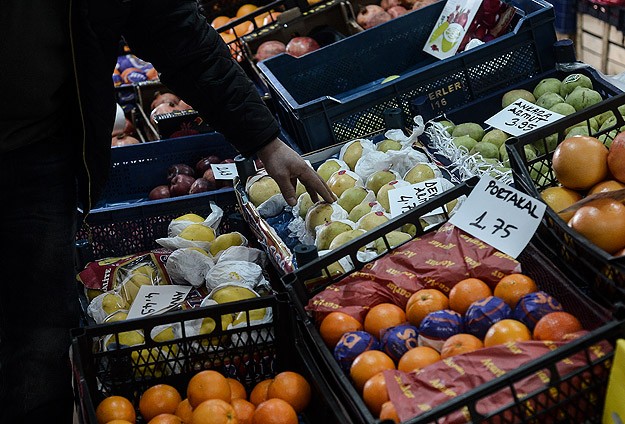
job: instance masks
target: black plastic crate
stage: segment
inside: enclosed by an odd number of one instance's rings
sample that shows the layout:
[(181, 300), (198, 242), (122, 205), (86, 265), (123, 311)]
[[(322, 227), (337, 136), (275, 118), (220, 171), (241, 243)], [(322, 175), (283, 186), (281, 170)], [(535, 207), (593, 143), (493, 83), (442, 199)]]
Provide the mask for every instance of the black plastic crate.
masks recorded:
[[(311, 403), (300, 417), (300, 422), (313, 424), (323, 422), (340, 424), (351, 422), (326, 380), (312, 360), (308, 348), (293, 330), (291, 316), (292, 312), (287, 300), (270, 295), (265, 297), (171, 313), (141, 319), (76, 329), (72, 331), (72, 354), (73, 370), (80, 421), (85, 424), (96, 424), (95, 410), (100, 401), (110, 395), (120, 395), (126, 397), (137, 407), (141, 394), (152, 385), (162, 383), (176, 387), (184, 400), (188, 380), (199, 371), (209, 369), (218, 371), (243, 383), (249, 393), (255, 384), (280, 372), (288, 370), (301, 373), (310, 384), (313, 391)], [(129, 331), (140, 331), (149, 336), (154, 328), (162, 325), (178, 325), (181, 330), (175, 339), (158, 342), (146, 335), (145, 342), (134, 346), (120, 346), (116, 349), (106, 350), (102, 348), (104, 338), (111, 337), (115, 344), (121, 333)], [(230, 313), (245, 313), (247, 326), (222, 331), (219, 325), (208, 335), (191, 336), (186, 334), (184, 323), (198, 319), (211, 318), (216, 322), (221, 322), (221, 316)], [(272, 322), (261, 324), (249, 321), (249, 312), (261, 308), (269, 308), (273, 314)]]
[[(434, 111), (442, 111), (465, 104), (490, 93), (555, 67), (553, 44), (556, 40), (553, 7), (542, 0), (520, 0), (509, 2), (517, 8), (516, 22), (513, 31), (483, 45), (441, 61), (421, 51), (446, 2), (439, 2), (387, 22), (299, 58), (283, 54), (263, 61), (258, 66), (268, 83), (271, 97), (274, 101), (281, 124), (305, 152), (353, 139), (384, 129), (383, 110), (390, 108), (402, 108), (406, 120), (414, 116), (410, 101), (421, 95), (430, 96), (428, 100)], [(401, 75), (397, 79), (381, 84), (381, 80), (392, 75)]]
[[(555, 367), (556, 362), (582, 352), (588, 352), (594, 342), (606, 339), (613, 343), (625, 334), (625, 322), (610, 322), (611, 314), (607, 308), (584, 295), (568, 277), (560, 271), (561, 264), (553, 262), (531, 242), (518, 258), (522, 266), (522, 272), (533, 278), (540, 289), (548, 292), (561, 302), (565, 311), (573, 312), (587, 330), (591, 330), (588, 335), (508, 373), (434, 408), (430, 411), (407, 421), (411, 424), (437, 422), (443, 422), (451, 414), (463, 410), (470, 415), (468, 422), (548, 422), (550, 418), (562, 413), (566, 418), (563, 422), (600, 422), (612, 353), (593, 361), (586, 355), (586, 363), (571, 375), (559, 375)], [(339, 276), (329, 279), (321, 277), (321, 272), (341, 258), (349, 257), (357, 271), (367, 264), (358, 260), (357, 253), (359, 248), (382, 237), (390, 247), (385, 235), (407, 224), (415, 224), (418, 236), (424, 233), (419, 224), (420, 217), (463, 195), (468, 195), (479, 179), (474, 178), (390, 221), (383, 226), (302, 267), (283, 279), (298, 314), (298, 327), (307, 343), (311, 345), (321, 369), (334, 378), (335, 391), (356, 421), (363, 423), (378, 422), (369, 411), (347, 375), (341, 369), (322, 339), (313, 320), (303, 308), (313, 296), (344, 276)], [(550, 383), (523, 398), (517, 397), (516, 385), (523, 379), (543, 369), (550, 377)], [(515, 401), (495, 411), (480, 411), (479, 402), (494, 393), (504, 391), (511, 393)], [(554, 389), (569, 394), (554, 404), (544, 404), (545, 394)], [(576, 379), (591, 372), (591, 377), (587, 385), (580, 387)], [(529, 411), (524, 406), (528, 402), (536, 402), (537, 408)], [(593, 402), (580, 407), (578, 402), (592, 398)]]
[[(589, 119), (602, 113), (612, 111), (617, 120), (615, 125), (591, 134), (605, 143), (610, 142), (625, 124), (625, 120), (618, 110), (619, 106), (625, 105), (625, 94), (621, 94), (558, 121), (526, 135), (508, 140), (507, 144), (515, 185), (520, 190), (540, 199), (540, 192), (545, 188), (559, 185), (551, 166), (555, 145), (548, 145), (543, 139), (553, 134), (558, 134), (557, 145), (564, 141), (564, 129), (583, 122), (590, 129)], [(547, 208), (544, 219), (539, 227), (538, 235), (544, 244), (554, 250), (567, 264), (572, 269), (593, 285), (597, 293), (612, 301), (625, 299), (625, 257), (614, 257), (596, 246), (583, 236), (572, 229), (551, 208)], [(534, 159), (528, 160), (524, 152), (525, 145), (541, 141), (545, 152)]]
[(623, 25), (625, 22), (625, 6), (612, 5), (607, 2), (585, 0), (581, 0), (577, 2), (578, 13), (589, 15), (616, 27), (618, 29), (623, 30)]

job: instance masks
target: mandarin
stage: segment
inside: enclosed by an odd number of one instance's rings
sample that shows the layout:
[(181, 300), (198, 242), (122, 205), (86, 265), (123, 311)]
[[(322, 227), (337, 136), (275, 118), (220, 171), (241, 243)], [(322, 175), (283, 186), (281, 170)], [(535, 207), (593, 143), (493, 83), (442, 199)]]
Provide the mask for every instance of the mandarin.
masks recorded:
[(370, 378), (381, 371), (395, 369), (395, 365), (392, 359), (385, 353), (377, 350), (370, 350), (362, 353), (355, 358), (350, 368), (350, 375), (356, 387), (360, 392), (363, 388), (365, 383)]
[(383, 372), (380, 372), (375, 375), (366, 381), (363, 387), (362, 397), (369, 410), (374, 416), (378, 416), (384, 403), (390, 400), (387, 389), (386, 382)]
[(433, 289), (421, 289), (411, 295), (406, 306), (406, 317), (411, 324), (418, 327), (427, 314), (438, 310), (447, 309), (449, 306), (449, 300), (447, 296), (439, 290)]
[(352, 331), (359, 331), (363, 329), (362, 323), (346, 313), (335, 311), (327, 315), (322, 321), (319, 328), (320, 335), (329, 348), (334, 348), (344, 333)]
[(493, 293), (495, 297), (499, 297), (510, 306), (513, 310), (520, 299), (520, 298), (529, 293), (538, 291), (538, 288), (533, 279), (526, 275), (518, 273), (515, 273), (504, 276), (496, 285)]
[[(540, 193), (542, 200), (552, 209), (557, 213), (558, 213), (567, 208), (578, 201), (582, 199), (582, 195), (577, 191), (561, 186), (557, 186), (555, 187), (548, 187)], [(565, 214), (560, 214), (560, 216), (563, 220), (568, 221), (572, 215), (570, 212)]]
[(364, 327), (365, 331), (366, 331), (377, 338), (380, 338), (384, 330), (406, 322), (406, 313), (398, 306), (391, 303), (381, 303), (371, 308), (365, 316)]
[(493, 324), (488, 330), (484, 339), (484, 346), (487, 347), (503, 344), (510, 342), (514, 342), (531, 340), (532, 336), (527, 326), (519, 321), (511, 319), (504, 319)]
[(439, 352), (432, 348), (427, 346), (420, 346), (408, 350), (399, 360), (397, 369), (404, 372), (412, 372), (417, 371), (440, 360), (441, 358)]
[(275, 398), (273, 399), (268, 399), (257, 406), (252, 419), (252, 424), (298, 424), (298, 419), (297, 414), (291, 405), (282, 399)]
[(399, 418), (396, 410), (394, 405), (391, 400), (383, 404), (381, 410), (379, 417), (380, 420), (390, 420), (398, 424), (401, 422)]
[(243, 384), (237, 380), (233, 378), (227, 378), (227, 380), (230, 386), (231, 392), (231, 400), (234, 399), (247, 399), (247, 395), (246, 390)]
[(139, 410), (144, 420), (148, 421), (160, 414), (174, 414), (182, 399), (177, 389), (170, 385), (164, 384), (158, 384), (148, 388), (140, 397), (139, 406)]
[(249, 400), (256, 406), (268, 399), (267, 396), (268, 386), (272, 383), (273, 379), (266, 379), (256, 384), (252, 390), (250, 394)]
[(98, 405), (96, 409), (96, 417), (99, 424), (105, 424), (116, 419), (121, 420), (125, 420), (134, 423), (136, 419), (136, 413), (134, 407), (130, 401), (124, 397), (115, 395), (113, 395), (102, 400)]
[(173, 414), (165, 413), (156, 416), (149, 421), (148, 424), (184, 424), (184, 423), (181, 418)]
[(234, 398), (231, 403), (236, 413), (238, 424), (252, 424), (252, 421), (256, 406), (250, 402), (244, 399), (238, 398)]
[(185, 423), (189, 423), (191, 419), (192, 415), (193, 409), (188, 400), (189, 399), (183, 399), (177, 407), (174, 414), (179, 417), (180, 417), (183, 422)]
[(449, 293), (449, 308), (463, 315), (464, 315), (471, 304), (476, 301), (481, 300), (492, 295), (492, 292), (489, 286), (482, 280), (475, 278), (467, 278), (456, 283)]
[(237, 424), (237, 420), (236, 413), (231, 404), (221, 399), (210, 399), (202, 402), (195, 408), (194, 408), (190, 424)]
[(211, 399), (220, 399), (228, 403), (231, 399), (231, 394), (230, 385), (225, 377), (217, 371), (209, 370), (205, 370), (197, 373), (189, 380), (187, 387), (187, 398), (191, 406), (195, 409), (201, 402)]
[(440, 358), (443, 359), (464, 353), (471, 352), (484, 347), (483, 342), (478, 338), (470, 334), (463, 333), (459, 333), (448, 338), (444, 343), (441, 350)]
[(625, 184), (619, 181), (615, 180), (605, 180), (595, 185), (589, 190), (588, 195), (606, 192), (618, 190), (625, 189)]
[(564, 340), (566, 335), (583, 330), (583, 328), (579, 320), (571, 314), (566, 312), (552, 312), (542, 317), (537, 323), (534, 329), (533, 336), (535, 340), (550, 341), (557, 341)]
[(289, 371), (285, 371), (276, 375), (267, 390), (267, 399), (279, 398), (289, 403), (294, 409), (298, 413), (302, 412), (307, 406), (311, 399), (311, 389), (310, 385), (304, 377), (296, 372)]

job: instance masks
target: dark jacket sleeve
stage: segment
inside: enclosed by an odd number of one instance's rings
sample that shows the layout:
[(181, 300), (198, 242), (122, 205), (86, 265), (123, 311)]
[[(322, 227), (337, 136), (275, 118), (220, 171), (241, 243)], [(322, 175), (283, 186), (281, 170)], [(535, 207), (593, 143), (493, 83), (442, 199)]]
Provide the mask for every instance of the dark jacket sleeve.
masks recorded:
[(161, 81), (170, 89), (194, 108), (218, 131), (225, 135), (241, 154), (249, 156), (278, 136), (280, 131), (277, 121), (263, 102), (255, 86), (231, 56), (228, 48), (219, 35), (199, 12), (195, 0), (134, 0), (132, 17), (124, 31), (125, 37), (134, 53), (139, 57), (152, 63), (161, 76)]

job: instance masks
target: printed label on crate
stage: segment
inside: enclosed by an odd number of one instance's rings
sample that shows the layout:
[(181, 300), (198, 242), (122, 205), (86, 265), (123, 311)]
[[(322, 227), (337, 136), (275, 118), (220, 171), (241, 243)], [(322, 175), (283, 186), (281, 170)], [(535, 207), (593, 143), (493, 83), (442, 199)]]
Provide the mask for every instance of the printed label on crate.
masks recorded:
[(468, 91), (462, 80), (457, 80), (455, 82), (431, 89), (426, 95), (432, 110), (438, 112), (447, 108), (451, 107), (455, 104), (461, 104), (465, 101), (466, 92)]
[(523, 99), (519, 99), (514, 102), (498, 113), (485, 121), (485, 123), (504, 132), (513, 136), (517, 136), (522, 135), (556, 121), (565, 116), (543, 108)]
[[(395, 217), (412, 209), (444, 191), (440, 181), (433, 179), (401, 187), (388, 191), (391, 217)], [(443, 213), (442, 207), (424, 215), (427, 216)]]
[(235, 163), (226, 163), (224, 164), (211, 164), (212, 169), (216, 180), (233, 180), (238, 174)]
[(423, 49), (426, 52), (440, 59), (445, 59), (455, 55), (476, 14), (482, 3), (482, 0), (448, 0)]
[(488, 176), (483, 176), (465, 201), (451, 218), (449, 222), (501, 251), (515, 258), (521, 253), (534, 234), (542, 218), (546, 208), (544, 203)]
[(165, 312), (174, 308), (181, 304), (185, 299), (188, 294), (193, 287), (191, 286), (169, 285), (142, 285), (139, 289), (138, 293), (133, 302), (128, 313), (127, 319), (138, 318)]

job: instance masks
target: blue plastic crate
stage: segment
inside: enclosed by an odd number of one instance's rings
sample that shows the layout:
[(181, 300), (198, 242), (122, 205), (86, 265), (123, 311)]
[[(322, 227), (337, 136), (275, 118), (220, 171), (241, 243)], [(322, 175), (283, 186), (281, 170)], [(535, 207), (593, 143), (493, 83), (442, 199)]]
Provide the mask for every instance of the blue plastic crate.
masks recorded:
[[(421, 51), (446, 2), (439, 2), (397, 18), (298, 58), (283, 54), (257, 64), (266, 79), (282, 125), (306, 152), (343, 142), (384, 129), (383, 110), (391, 108), (401, 107), (406, 118), (413, 118), (410, 102), (416, 97), (424, 94), (429, 95), (432, 108), (441, 111), (467, 103), (504, 87), (555, 67), (553, 44), (556, 40), (553, 6), (542, 0), (516, 0), (511, 2), (517, 9), (516, 22), (511, 32), (483, 45), (441, 61)], [(381, 80), (391, 75), (401, 75), (397, 79), (380, 85)]]

